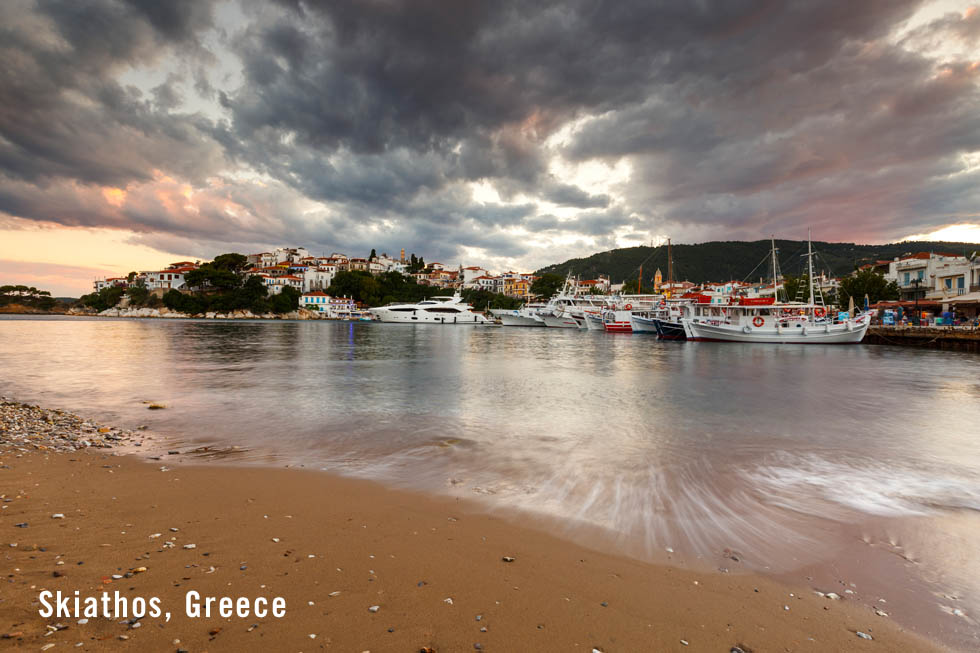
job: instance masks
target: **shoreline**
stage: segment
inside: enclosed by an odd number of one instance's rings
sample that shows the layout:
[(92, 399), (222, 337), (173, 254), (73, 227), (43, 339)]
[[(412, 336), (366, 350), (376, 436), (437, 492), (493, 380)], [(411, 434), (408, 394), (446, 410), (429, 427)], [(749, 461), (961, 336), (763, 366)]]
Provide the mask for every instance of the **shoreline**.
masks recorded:
[[(599, 650), (604, 652), (646, 650), (862, 650), (870, 646), (913, 651), (943, 649), (855, 601), (820, 598), (811, 588), (777, 582), (752, 573), (721, 574), (645, 562), (596, 550), (542, 531), (532, 516), (520, 521), (486, 514), (473, 502), (385, 488), (375, 483), (311, 470), (151, 462), (105, 449), (20, 451), (4, 446), (0, 451), (4, 488), (1, 543), (11, 572), (0, 608), (0, 635), (12, 635), (10, 643), (35, 650), (50, 643), (90, 650), (110, 643), (190, 650), (246, 650), (273, 648), (356, 650)], [(107, 589), (131, 597), (157, 597), (174, 618), (169, 623), (150, 618), (124, 625), (120, 619), (45, 619), (38, 615), (38, 593), (45, 589), (87, 595)], [(188, 589), (215, 596), (284, 596), (288, 607), (284, 618), (189, 619), (183, 615), (183, 598)], [(119, 432), (136, 443), (142, 432)]]

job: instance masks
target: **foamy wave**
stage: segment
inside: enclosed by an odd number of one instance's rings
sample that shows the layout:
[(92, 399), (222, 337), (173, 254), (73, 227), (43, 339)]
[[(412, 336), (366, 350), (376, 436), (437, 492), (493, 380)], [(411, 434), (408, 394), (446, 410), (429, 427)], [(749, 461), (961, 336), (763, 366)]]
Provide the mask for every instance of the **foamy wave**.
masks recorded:
[(945, 510), (963, 509), (980, 511), (980, 479), (977, 475), (945, 468), (937, 471), (887, 466), (871, 461), (845, 463), (833, 462), (814, 455), (755, 468), (744, 473), (746, 477), (770, 503), (804, 513), (835, 518), (840, 515), (828, 514), (828, 504), (878, 516), (922, 516)]

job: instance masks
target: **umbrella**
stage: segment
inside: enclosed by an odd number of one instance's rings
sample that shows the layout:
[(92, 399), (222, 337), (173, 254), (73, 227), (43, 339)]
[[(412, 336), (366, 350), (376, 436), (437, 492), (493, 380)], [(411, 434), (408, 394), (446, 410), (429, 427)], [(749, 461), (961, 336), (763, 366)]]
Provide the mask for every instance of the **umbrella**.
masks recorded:
[(853, 317), (854, 311), (854, 303), (853, 296), (849, 296), (848, 310), (848, 314)]
[(867, 311), (870, 309), (870, 305), (869, 298), (868, 294), (866, 292), (864, 299), (864, 310)]

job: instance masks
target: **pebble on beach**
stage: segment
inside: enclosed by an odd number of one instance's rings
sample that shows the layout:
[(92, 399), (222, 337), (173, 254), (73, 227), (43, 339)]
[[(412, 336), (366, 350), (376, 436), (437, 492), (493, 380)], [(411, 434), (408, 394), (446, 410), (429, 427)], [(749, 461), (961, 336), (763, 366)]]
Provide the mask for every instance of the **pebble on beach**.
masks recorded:
[[(111, 448), (116, 443), (134, 440), (134, 432), (101, 425), (78, 416), (59, 410), (44, 409), (38, 406), (14, 401), (0, 396), (0, 452), (11, 450), (25, 453), (30, 451), (69, 452), (90, 448)], [(54, 513), (53, 519), (65, 518), (63, 513)]]

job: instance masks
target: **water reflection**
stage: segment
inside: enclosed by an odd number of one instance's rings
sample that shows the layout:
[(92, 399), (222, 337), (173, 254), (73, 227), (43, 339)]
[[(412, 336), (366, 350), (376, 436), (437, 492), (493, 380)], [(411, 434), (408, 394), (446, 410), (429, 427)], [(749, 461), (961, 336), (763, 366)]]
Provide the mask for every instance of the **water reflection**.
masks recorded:
[[(0, 393), (133, 425), (141, 424), (195, 445), (244, 446), (249, 460), (315, 466), (425, 489), (479, 496), (491, 506), (516, 506), (578, 524), (610, 529), (639, 551), (651, 554), (668, 546), (704, 554), (729, 546), (751, 550), (768, 565), (798, 565), (828, 554), (827, 525), (892, 520), (887, 528), (932, 554), (932, 564), (941, 569), (944, 537), (977, 525), (980, 508), (980, 451), (973, 437), (980, 413), (975, 355), (881, 347), (779, 347), (659, 342), (648, 337), (543, 329), (460, 328), (352, 323), (25, 319), (1, 319), (0, 328)], [(950, 556), (976, 578), (977, 559)], [(143, 400), (164, 402), (169, 410), (147, 413)]]

